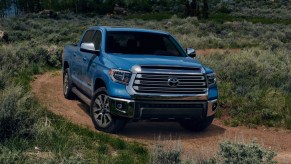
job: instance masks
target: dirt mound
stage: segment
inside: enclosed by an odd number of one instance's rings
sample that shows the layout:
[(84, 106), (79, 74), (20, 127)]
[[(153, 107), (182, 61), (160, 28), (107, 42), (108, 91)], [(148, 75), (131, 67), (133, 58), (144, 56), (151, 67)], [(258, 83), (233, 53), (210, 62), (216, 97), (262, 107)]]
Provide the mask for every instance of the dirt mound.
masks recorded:
[[(218, 146), (218, 142), (226, 139), (249, 142), (254, 139), (265, 147), (267, 148), (271, 148), (278, 152), (277, 159), (281, 162), (286, 163), (291, 162), (291, 132), (286, 130), (260, 127), (256, 129), (252, 129), (245, 127), (228, 127), (223, 125), (221, 120), (216, 119), (206, 132), (198, 133), (193, 133), (185, 130), (176, 123), (170, 122), (152, 122), (144, 121), (128, 123), (128, 124), (125, 128), (118, 136), (126, 140), (135, 140), (144, 143), (149, 146), (153, 145), (157, 143), (157, 138), (165, 139), (174, 144), (181, 143), (183, 147), (183, 155), (187, 156), (193, 153), (202, 151), (207, 155), (213, 155), (216, 153)], [(32, 84), (33, 92), (40, 102), (47, 106), (48, 109), (54, 113), (60, 115), (76, 124), (87, 127), (97, 132), (94, 127), (88, 113), (88, 107), (79, 101), (77, 100), (66, 100), (63, 95), (62, 90), (62, 76), (60, 71), (52, 73), (47, 73), (37, 76), (35, 80)]]

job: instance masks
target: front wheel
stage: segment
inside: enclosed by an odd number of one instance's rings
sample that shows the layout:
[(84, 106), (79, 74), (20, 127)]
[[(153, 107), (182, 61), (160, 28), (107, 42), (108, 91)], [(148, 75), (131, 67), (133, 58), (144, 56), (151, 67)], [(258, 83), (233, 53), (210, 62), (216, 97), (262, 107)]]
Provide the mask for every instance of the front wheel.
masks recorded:
[(208, 128), (211, 124), (214, 118), (214, 114), (213, 116), (207, 117), (203, 119), (193, 120), (195, 119), (187, 120), (182, 120), (179, 122), (182, 127), (188, 130), (193, 131), (203, 131)]
[(97, 89), (92, 98), (90, 108), (90, 112), (92, 120), (96, 129), (102, 131), (109, 133), (116, 133), (122, 129), (125, 125), (127, 121), (123, 118), (116, 116), (112, 115), (109, 110), (109, 100), (106, 88), (104, 87), (100, 87), (102, 88)]

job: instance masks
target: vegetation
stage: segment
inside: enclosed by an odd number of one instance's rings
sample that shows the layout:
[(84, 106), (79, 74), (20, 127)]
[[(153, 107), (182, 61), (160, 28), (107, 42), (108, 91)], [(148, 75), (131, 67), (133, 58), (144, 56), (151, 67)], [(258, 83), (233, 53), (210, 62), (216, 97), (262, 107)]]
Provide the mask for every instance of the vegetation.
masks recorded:
[(257, 48), (252, 48), (254, 49), (243, 50), (239, 53), (235, 54), (227, 53), (215, 53), (200, 59), (205, 63), (211, 65), (218, 73), (220, 93), (220, 102), (223, 108), (227, 109), (228, 114), (232, 116), (233, 120), (226, 120), (225, 123), (236, 127), (239, 124), (244, 124), (252, 127), (256, 125), (279, 126), (283, 126), (289, 129), (291, 128), (291, 124), (290, 87), (291, 86), (290, 79), (290, 57), (287, 49), (278, 49), (273, 51), (269, 50), (261, 50)]
[(182, 150), (181, 144), (179, 140), (175, 143), (167, 141), (158, 140), (154, 148), (151, 158), (151, 163), (155, 164), (166, 163), (178, 164), (182, 163), (191, 164), (201, 163), (206, 164), (219, 164), (234, 163), (243, 164), (247, 163), (262, 164), (273, 164), (278, 163), (274, 159), (276, 153), (270, 149), (265, 149), (254, 141), (250, 143), (231, 141), (226, 140), (219, 143), (219, 148), (215, 155), (211, 158), (211, 150), (203, 150), (196, 152), (192, 152), (190, 156), (186, 157), (183, 161), (181, 156)]
[[(57, 0), (52, 1), (50, 0), (35, 0), (31, 1), (23, 0), (1, 0), (0, 7), (0, 12), (5, 13), (3, 12), (11, 6), (15, 12), (23, 12), (28, 13), (37, 12), (41, 11), (45, 9), (57, 11), (69, 11), (77, 13), (94, 13), (103, 14), (112, 13), (116, 4), (120, 7), (123, 7), (132, 12), (138, 12), (161, 11), (176, 11), (178, 9), (172, 10), (171, 6), (175, 6), (183, 4), (187, 1), (185, 0), (153, 0), (155, 1), (149, 0), (125, 0), (127, 1), (119, 0), (96, 0), (98, 1), (90, 0), (65, 0), (67, 1)], [(178, 11), (182, 12), (181, 10)]]
[(266, 150), (259, 145), (255, 142), (249, 143), (244, 143), (236, 142), (224, 141), (219, 144), (220, 149), (219, 150), (216, 157), (209, 160), (208, 163), (237, 163), (242, 164), (246, 163), (263, 164), (269, 164), (278, 163), (272, 159), (275, 157), (276, 153), (271, 150)]
[(232, 15), (235, 16), (252, 17), (256, 17), (274, 19), (279, 19), (277, 18), (290, 20), (291, 16), (290, 12), (291, 6), (291, 5), (290, 1), (286, 0), (263, 1), (249, 0), (245, 1), (237, 0), (229, 0), (231, 1), (226, 1), (218, 3), (213, 6), (213, 9), (217, 12), (227, 13)]
[[(171, 149), (167, 152), (161, 147), (157, 147), (155, 155), (150, 157), (148, 150), (136, 143), (129, 143), (102, 133), (95, 133), (70, 123), (65, 120), (46, 111), (44, 107), (39, 104), (31, 94), (29, 85), (34, 75), (50, 70), (60, 68), (62, 49), (65, 44), (77, 42), (82, 32), (91, 25), (104, 25), (138, 27), (161, 30), (165, 30), (171, 33), (182, 43), (183, 47), (192, 47), (199, 49), (218, 48), (222, 49), (235, 48), (240, 51), (215, 52), (204, 56), (198, 54), (198, 60), (214, 69), (217, 74), (220, 97), (220, 109), (223, 109), (218, 116), (226, 115), (232, 118), (225, 120), (225, 124), (232, 126), (245, 125), (252, 127), (259, 125), (282, 127), (291, 129), (291, 59), (289, 55), (291, 48), (291, 28), (289, 11), (291, 5), (283, 1), (271, 3), (266, 1), (234, 1), (211, 1), (210, 7), (211, 15), (208, 21), (199, 21), (196, 17), (179, 18), (167, 11), (161, 12), (129, 15), (124, 17), (117, 15), (98, 16), (94, 14), (78, 15), (68, 12), (60, 12), (54, 19), (34, 13), (0, 20), (0, 30), (6, 31), (9, 35), (9, 43), (0, 40), (0, 163), (7, 163), (21, 161), (25, 163), (44, 162), (63, 162), (67, 163), (77, 161), (87, 163), (95, 162), (110, 163), (144, 163), (158, 161), (172, 161), (181, 162), (180, 150)], [(247, 158), (240, 158), (244, 164), (248, 160), (272, 163), (273, 153), (264, 150), (256, 144), (240, 144), (225, 142), (220, 145), (221, 149), (216, 158), (212, 158), (212, 162), (217, 162), (237, 160), (236, 157), (247, 154)], [(273, 15), (263, 14), (268, 10), (276, 11)], [(258, 9), (252, 4), (263, 6)], [(240, 6), (244, 10), (238, 10), (236, 6)], [(250, 16), (249, 11), (257, 11)], [(70, 10), (74, 11), (74, 4)], [(267, 8), (274, 5), (278, 7)], [(159, 1), (161, 5), (165, 1)], [(82, 11), (79, 7), (78, 11)]]

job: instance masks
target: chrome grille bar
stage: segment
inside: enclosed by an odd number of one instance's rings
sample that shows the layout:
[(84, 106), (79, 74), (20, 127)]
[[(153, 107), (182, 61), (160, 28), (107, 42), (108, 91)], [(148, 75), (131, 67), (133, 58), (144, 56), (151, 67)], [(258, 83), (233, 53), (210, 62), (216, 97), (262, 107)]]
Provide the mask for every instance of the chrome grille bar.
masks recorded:
[[(139, 93), (159, 93), (180, 94), (203, 94), (207, 92), (207, 86), (205, 77), (202, 73), (200, 74), (189, 74), (187, 75), (183, 74), (179, 74), (173, 73), (175, 74), (155, 73), (157, 72), (153, 73), (138, 73), (136, 76), (132, 86), (135, 91)], [(171, 86), (169, 83), (170, 78), (177, 80), (178, 82), (175, 86)]]

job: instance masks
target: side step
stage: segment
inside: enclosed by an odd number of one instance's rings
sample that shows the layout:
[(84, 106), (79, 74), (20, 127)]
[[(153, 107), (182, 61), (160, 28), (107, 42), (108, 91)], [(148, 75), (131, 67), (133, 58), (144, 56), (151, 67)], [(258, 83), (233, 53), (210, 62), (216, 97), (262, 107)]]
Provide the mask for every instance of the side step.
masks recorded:
[(85, 103), (90, 106), (91, 102), (91, 100), (77, 89), (76, 87), (73, 87), (72, 90), (73, 93)]

